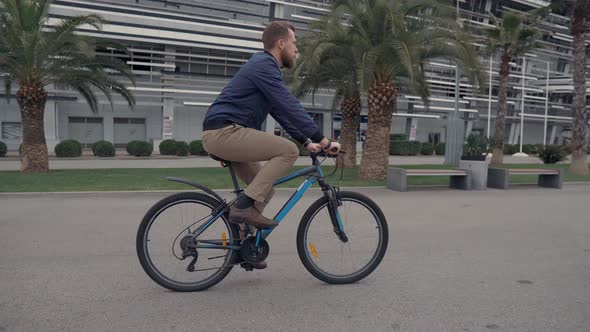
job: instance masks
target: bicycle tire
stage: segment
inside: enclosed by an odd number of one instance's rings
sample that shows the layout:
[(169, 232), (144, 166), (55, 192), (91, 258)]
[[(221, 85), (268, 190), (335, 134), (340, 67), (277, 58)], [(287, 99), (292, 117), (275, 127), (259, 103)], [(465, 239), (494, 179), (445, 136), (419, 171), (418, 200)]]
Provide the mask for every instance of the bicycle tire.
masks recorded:
[(373, 272), (380, 264), (387, 250), (389, 233), (386, 219), (382, 211), (375, 202), (366, 196), (359, 193), (347, 191), (340, 191), (338, 197), (344, 201), (354, 201), (359, 202), (369, 209), (374, 216), (380, 230), (380, 242), (377, 247), (377, 249), (370, 262), (361, 269), (351, 275), (343, 276), (338, 276), (327, 273), (316, 266), (311, 257), (307, 249), (306, 236), (310, 223), (314, 220), (314, 216), (321, 210), (328, 205), (328, 198), (324, 196), (312, 204), (304, 214), (300, 222), (297, 233), (297, 248), (300, 259), (307, 270), (316, 278), (330, 284), (348, 284), (356, 282), (364, 278)]
[[(178, 292), (191, 292), (205, 290), (217, 284), (227, 276), (233, 267), (232, 265), (222, 268), (211, 277), (207, 278), (205, 282), (190, 284), (175, 282), (161, 273), (152, 263), (147, 248), (147, 236), (151, 226), (157, 216), (170, 207), (183, 202), (194, 202), (199, 203), (213, 209), (222, 203), (208, 195), (192, 192), (184, 192), (171, 195), (162, 199), (150, 208), (142, 220), (138, 229), (136, 241), (136, 247), (137, 253), (141, 266), (149, 277), (158, 284), (163, 287)], [(229, 223), (225, 216), (222, 217), (229, 231), (229, 239), (231, 245), (239, 245), (236, 240), (239, 236), (237, 225)], [(231, 254), (224, 264), (231, 264), (240, 256), (235, 250), (228, 250)]]

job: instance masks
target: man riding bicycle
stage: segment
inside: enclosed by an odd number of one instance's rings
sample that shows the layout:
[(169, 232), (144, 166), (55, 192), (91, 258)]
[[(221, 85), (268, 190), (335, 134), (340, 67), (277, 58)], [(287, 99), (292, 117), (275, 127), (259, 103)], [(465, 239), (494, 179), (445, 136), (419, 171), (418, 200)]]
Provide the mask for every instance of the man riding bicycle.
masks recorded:
[[(273, 227), (278, 224), (275, 220), (264, 217), (261, 213), (273, 194), (273, 183), (288, 172), (297, 159), (299, 153), (297, 146), (289, 140), (261, 130), (261, 125), (269, 114), (295, 139), (311, 152), (317, 152), (321, 149), (332, 155), (337, 155), (341, 145), (323, 136), (319, 128), (286, 86), (281, 75), (281, 68), (293, 68), (298, 51), (294, 27), (286, 22), (274, 20), (265, 29), (262, 36), (264, 51), (254, 54), (247, 63), (243, 65), (210, 107), (203, 122), (203, 146), (207, 152), (225, 160), (232, 161), (237, 174), (248, 186), (231, 208), (229, 214), (230, 222), (247, 224), (259, 227)], [(259, 161), (268, 161), (264, 166), (260, 166)]]

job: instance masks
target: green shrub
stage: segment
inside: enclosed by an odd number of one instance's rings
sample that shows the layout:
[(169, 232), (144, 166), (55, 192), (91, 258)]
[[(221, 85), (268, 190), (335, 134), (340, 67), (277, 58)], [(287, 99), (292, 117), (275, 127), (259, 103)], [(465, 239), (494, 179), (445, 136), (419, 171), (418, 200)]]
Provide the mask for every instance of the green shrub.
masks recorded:
[(161, 155), (176, 155), (177, 153), (177, 143), (175, 140), (171, 139), (167, 139), (162, 141), (159, 145), (159, 150)]
[(479, 134), (475, 134), (471, 133), (467, 138), (464, 144), (463, 150), (463, 154), (467, 156), (480, 156), (487, 152), (488, 148), (488, 141), (487, 137)]
[(82, 148), (81, 144), (77, 141), (72, 139), (68, 139), (61, 142), (55, 146), (55, 153), (57, 157), (77, 157), (81, 156), (82, 152)]
[(417, 141), (390, 141), (390, 145), (389, 154), (392, 155), (402, 155), (406, 156), (411, 155), (418, 155), (421, 150), (421, 143)]
[(179, 156), (187, 156), (189, 152), (189, 145), (184, 141), (177, 141), (176, 144), (176, 155)]
[(531, 154), (535, 155), (539, 153), (539, 146), (536, 144), (524, 144), (523, 147), (523, 152), (527, 154)]
[(115, 149), (114, 145), (110, 142), (109, 141), (101, 140), (93, 144), (92, 149), (94, 156), (103, 157), (111, 157), (115, 156)]
[(201, 140), (194, 140), (190, 142), (189, 147), (189, 151), (191, 155), (193, 155), (206, 156), (207, 154), (203, 146), (203, 144)]
[(390, 141), (389, 151), (389, 155), (408, 155), (408, 148), (407, 141), (397, 140), (393, 140), (395, 141)]
[(445, 143), (438, 143), (435, 147), (435, 151), (436, 155), (445, 155)]
[(415, 156), (420, 154), (422, 148), (422, 144), (418, 141), (409, 141), (409, 155)]
[(189, 146), (186, 142), (182, 141), (178, 141), (171, 139), (166, 139), (161, 142), (159, 146), (159, 150), (161, 155), (170, 155), (183, 156), (187, 156), (189, 152)]
[(405, 134), (390, 134), (390, 141), (407, 141), (408, 139), (407, 135)]
[(132, 141), (127, 144), (127, 145), (126, 149), (129, 154), (135, 156), (150, 156), (154, 147), (149, 142), (143, 141)]
[(505, 155), (511, 155), (516, 153), (520, 151), (520, 145), (512, 144), (504, 144), (504, 146), (503, 151)]
[(6, 144), (0, 141), (0, 157), (4, 157), (7, 153), (7, 148)]
[(552, 164), (556, 163), (565, 159), (567, 155), (567, 151), (563, 150), (563, 146), (555, 145), (547, 145), (539, 151), (538, 158), (546, 164)]
[(289, 138), (289, 140), (293, 142), (297, 147), (299, 151), (299, 156), (309, 156), (310, 154), (308, 150), (300, 143), (296, 140), (292, 138)]
[(561, 146), (563, 151), (567, 154), (566, 155), (572, 154), (573, 150), (572, 146), (570, 145), (572, 144), (566, 144), (568, 145), (563, 145)]
[(432, 156), (434, 152), (434, 145), (431, 143), (430, 143), (424, 142), (426, 143), (422, 143), (421, 150), (420, 154), (427, 156)]

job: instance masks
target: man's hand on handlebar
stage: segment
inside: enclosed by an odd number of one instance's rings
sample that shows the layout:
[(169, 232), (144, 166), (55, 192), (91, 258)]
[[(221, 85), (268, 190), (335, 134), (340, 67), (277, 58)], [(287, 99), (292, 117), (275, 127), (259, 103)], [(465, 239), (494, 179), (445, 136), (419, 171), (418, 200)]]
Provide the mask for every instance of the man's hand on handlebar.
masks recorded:
[(338, 142), (330, 142), (330, 143), (327, 147), (323, 148), (324, 151), (330, 155), (335, 156), (339, 154), (341, 148), (341, 144)]
[(321, 145), (318, 143), (309, 143), (305, 148), (310, 152), (316, 153), (317, 152), (321, 151)]
[(317, 143), (311, 143), (309, 139), (305, 146), (305, 147), (309, 152), (316, 153), (324, 152), (331, 156), (336, 156), (339, 154), (341, 146), (339, 142), (333, 142), (325, 138), (321, 142)]

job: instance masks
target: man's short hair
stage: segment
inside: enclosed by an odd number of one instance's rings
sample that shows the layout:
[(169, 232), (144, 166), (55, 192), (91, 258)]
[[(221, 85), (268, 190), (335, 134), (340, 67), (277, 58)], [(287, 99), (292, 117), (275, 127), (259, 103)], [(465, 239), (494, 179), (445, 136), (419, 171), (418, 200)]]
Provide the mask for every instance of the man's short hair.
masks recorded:
[(263, 45), (265, 50), (269, 50), (273, 48), (279, 40), (289, 37), (289, 30), (295, 31), (294, 26), (289, 23), (285, 21), (273, 21), (267, 25), (263, 33), (262, 38)]

